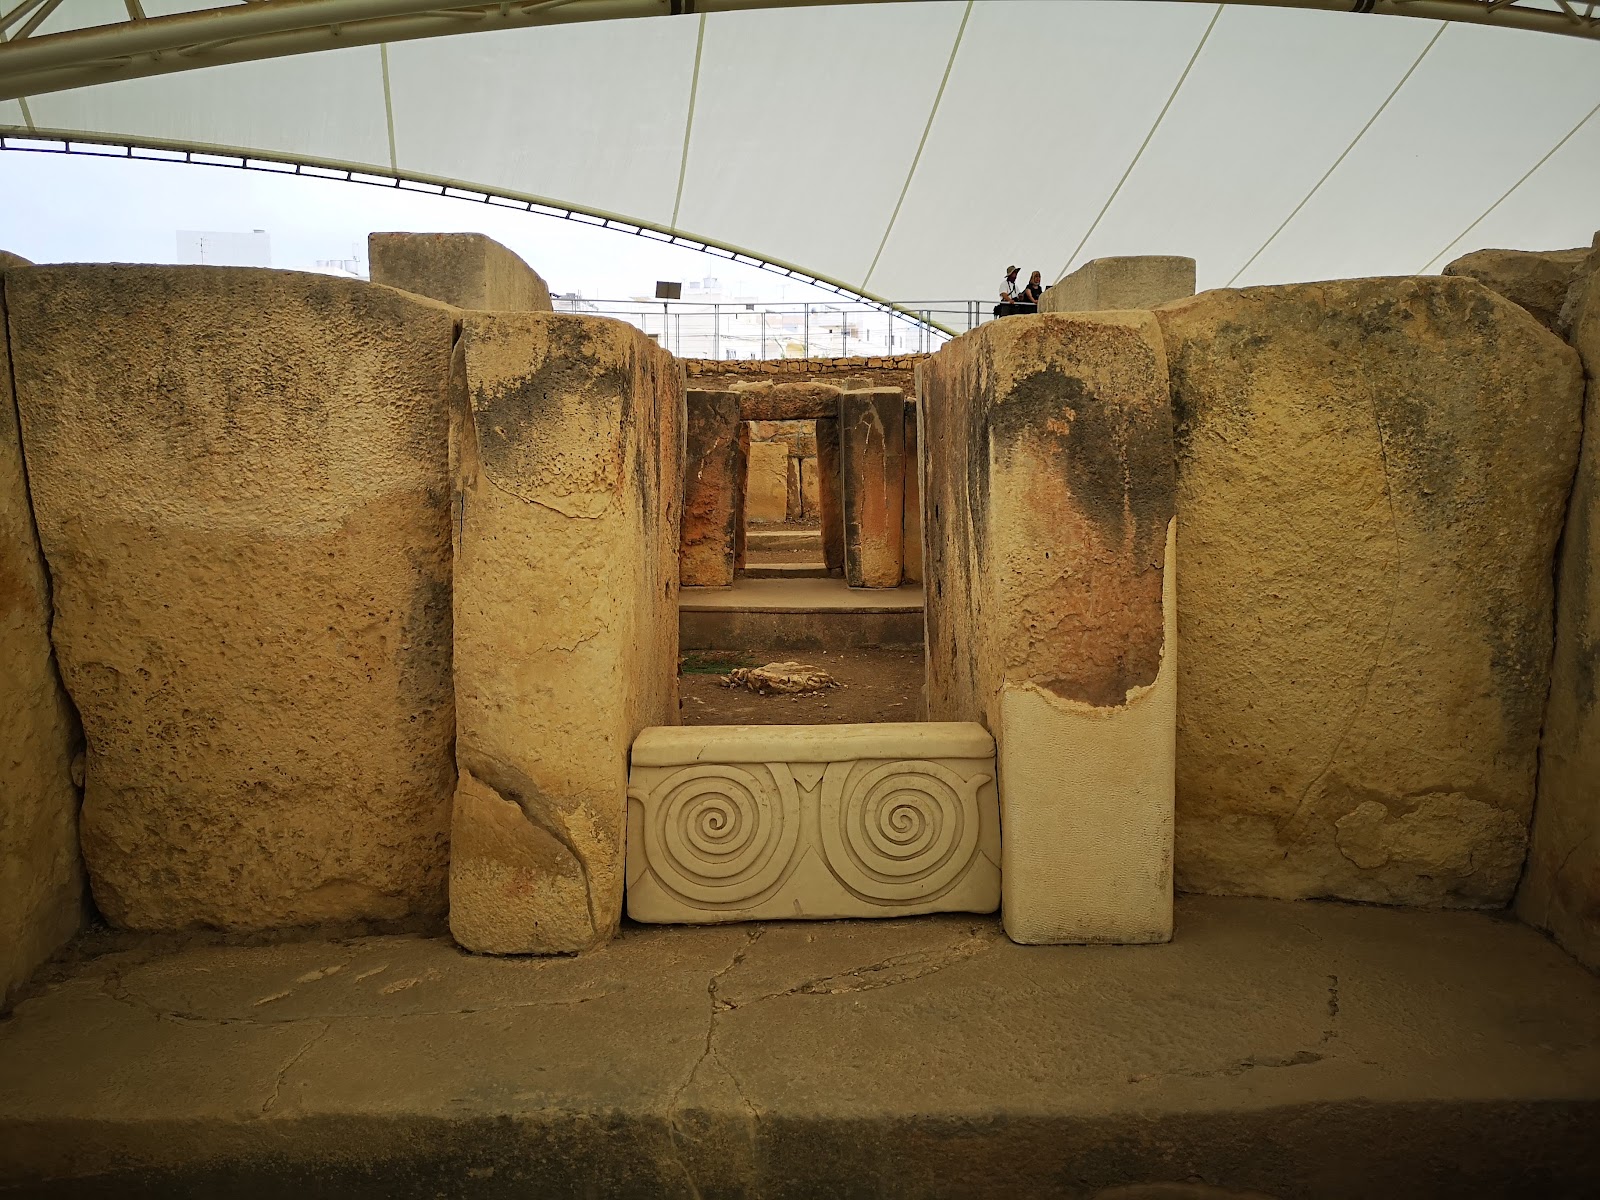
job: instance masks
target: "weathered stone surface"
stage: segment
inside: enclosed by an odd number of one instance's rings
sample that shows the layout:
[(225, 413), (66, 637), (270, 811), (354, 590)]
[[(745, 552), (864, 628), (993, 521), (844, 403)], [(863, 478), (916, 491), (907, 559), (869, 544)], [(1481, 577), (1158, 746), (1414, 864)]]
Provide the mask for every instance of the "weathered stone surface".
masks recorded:
[[(50, 642), (51, 590), (36, 536), (25, 473), (6, 336), (4, 277), (0, 275), (0, 680), (0, 906), (0, 1014), (8, 1010), (12, 993), (78, 929), (83, 912), (84, 881), (77, 835), (79, 796), (72, 778), (72, 761), (82, 743), (77, 718), (62, 688)], [(23, 259), (0, 252), (0, 269), (26, 265)]]
[(66, 686), (84, 721), (87, 761), (81, 835), (96, 902), (113, 924), (150, 930), (208, 926), (240, 930), (353, 918), (394, 918), (443, 910), (452, 744), (446, 393), (454, 310), (382, 287), (313, 275), (220, 267), (38, 267), (6, 276), (17, 390), (39, 536), (54, 583), (54, 641)]
[(736, 568), (737, 531), (741, 521), (740, 507), (741, 481), (745, 468), (740, 439), (741, 422), (738, 398), (733, 392), (689, 390), (686, 397), (686, 437), (683, 511), (679, 565), (680, 583), (684, 586), (731, 586)]
[(992, 912), (1000, 903), (1000, 836), (992, 737), (977, 723), (884, 723), (861, 725), (714, 726), (645, 730), (634, 744), (629, 782), (628, 914), (639, 921), (688, 923), (893, 916), (945, 911)]
[(817, 456), (814, 455), (800, 459), (801, 516), (807, 519), (816, 519), (819, 513), (820, 493)]
[(903, 568), (904, 476), (905, 465), (904, 396), (899, 389), (882, 388), (842, 392), (839, 422), (845, 577), (850, 587), (891, 588), (900, 585)]
[(817, 506), (824, 563), (830, 574), (843, 574), (845, 560), (839, 422), (835, 416), (820, 418), (816, 420), (818, 502)]
[(737, 443), (737, 492), (735, 500), (735, 564), (736, 572), (746, 566), (747, 539), (747, 520), (745, 515), (748, 489), (750, 446), (751, 448), (750, 425), (747, 421), (741, 421), (738, 426)]
[(1599, 238), (1577, 286), (1570, 335), (1583, 360), (1588, 380), (1580, 458), (1561, 542), (1556, 583), (1555, 644), (1550, 691), (1542, 733), (1538, 787), (1527, 865), (1516, 901), (1520, 917), (1552, 933), (1557, 941), (1593, 970), (1600, 970), (1600, 242)]
[(31, 261), (11, 252), (0, 250), (0, 270), (16, 267), (24, 267), (33, 265)]
[(1181, 643), (1177, 856), (1179, 887), (1197, 891), (1415, 904), (1499, 906), (1508, 902), (1522, 864), (1551, 650), (1552, 556), (1576, 456), (1581, 379), (1576, 354), (1516, 306), (1470, 279), (1368, 279), (1214, 292), (1158, 310), (1171, 364), (1178, 429)]
[(905, 402), (903, 512), (903, 579), (919, 583), (922, 579), (922, 517), (920, 503), (920, 460), (918, 444), (918, 407), (913, 399)]
[(1444, 266), (1441, 275), (1471, 278), (1523, 308), (1548, 329), (1564, 336), (1559, 317), (1567, 294), (1588, 252), (1587, 247), (1567, 250), (1536, 252), (1485, 248), (1465, 255)]
[(783, 421), (810, 420), (837, 415), (840, 388), (833, 384), (805, 382), (783, 383), (764, 380), (755, 382), (735, 382), (729, 386), (740, 395), (742, 412), (747, 421)]
[(387, 285), (469, 310), (550, 312), (553, 306), (546, 282), (513, 251), (483, 234), (473, 233), (371, 233), (368, 240), (371, 282)]
[(787, 445), (781, 442), (752, 441), (749, 449), (748, 470), (745, 499), (745, 521), (761, 523), (780, 523), (786, 520), (788, 508), (788, 470), (789, 450)]
[(203, 941), (85, 958), (0, 1026), (0, 1189), (35, 1200), (204, 1200), (285, 1197), (613, 1199), (1086, 1200), (1103, 1188), (1191, 1178), (1290, 1200), (1572, 1200), (1600, 1193), (1594, 1126), (1600, 1115), (1600, 982), (1531, 928), (1485, 914), (1189, 896), (1178, 898), (1178, 938), (1163, 947), (1032, 948), (1007, 944), (990, 917), (629, 928), (600, 952), (533, 963), (462, 954), (447, 939), (392, 936), (237, 947)]
[(632, 326), (600, 318), (535, 314), (467, 314), (458, 346), (452, 404), (451, 455), (457, 504), (454, 568), (456, 751), (462, 777), (454, 811), (450, 876), (450, 931), (467, 949), (496, 953), (549, 953), (582, 950), (614, 934), (621, 913), (628, 750), (640, 728), (677, 721), (678, 541), (683, 491), (683, 376), (672, 358)]
[(1148, 309), (1195, 294), (1196, 264), (1194, 259), (1180, 256), (1118, 256), (1092, 260), (1044, 291), (1039, 304), (1039, 312), (1064, 312)]
[(1010, 317), (953, 340), (918, 369), (924, 458), (929, 718), (981, 721), (995, 734), (999, 750), (1006, 933), (1023, 942), (1151, 942), (1171, 937), (1175, 685), (1172, 422), (1161, 336), (1150, 313)]
[(785, 519), (789, 522), (798, 522), (803, 514), (803, 498), (801, 474), (801, 459), (791, 453), (786, 462), (786, 510)]

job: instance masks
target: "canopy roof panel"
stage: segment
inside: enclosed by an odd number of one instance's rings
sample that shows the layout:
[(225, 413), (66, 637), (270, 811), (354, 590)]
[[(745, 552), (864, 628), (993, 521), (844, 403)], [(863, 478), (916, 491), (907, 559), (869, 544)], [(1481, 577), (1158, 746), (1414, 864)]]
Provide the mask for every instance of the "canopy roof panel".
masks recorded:
[[(1378, 0), (1379, 14), (1201, 3), (1036, 0), (764, 7), (759, 0), (716, 0), (698, 6), (752, 9), (598, 21), (587, 17), (697, 7), (686, 0), (543, 0), (504, 12), (568, 23), (366, 44), (57, 90), (73, 38), (154, 37), (162, 15), (218, 5), (171, 0), (0, 0), (0, 95), (31, 92), (0, 102), (0, 133), (218, 150), (436, 180), (596, 212), (733, 248), (887, 299), (989, 298), (1001, 267), (1014, 260), (1052, 280), (1094, 256), (1176, 252), (1197, 258), (1201, 287), (1425, 270), (1477, 245), (1586, 245), (1600, 218), (1600, 40), (1382, 15), (1382, 11), (1485, 11), (1464, 0)], [(410, 0), (255, 0), (223, 10), (274, 20), (286, 8), (383, 17), (398, 34), (445, 16)], [(136, 41), (116, 60), (100, 40), (70, 78), (144, 69)], [(1527, 0), (1569, 24), (1591, 20), (1595, 5)], [(163, 53), (241, 57), (246, 39)], [(498, 17), (456, 17), (464, 30)]]

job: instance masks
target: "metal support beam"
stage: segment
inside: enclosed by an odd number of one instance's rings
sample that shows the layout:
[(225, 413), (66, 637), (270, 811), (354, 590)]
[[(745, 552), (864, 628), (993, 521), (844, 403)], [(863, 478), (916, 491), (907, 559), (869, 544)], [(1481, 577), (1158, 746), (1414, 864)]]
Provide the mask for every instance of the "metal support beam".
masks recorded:
[[(165, 16), (38, 34), (40, 4), (22, 0), (0, 18), (8, 26), (34, 11), (25, 36), (14, 34), (0, 45), (0, 101), (108, 82), (340, 48), (412, 40), (463, 33), (604, 20), (847, 3), (905, 2), (901, 0), (495, 0), (248, 0)], [(1558, 0), (1557, 10), (1504, 0), (1230, 0), (1241, 3), (1393, 15), (1475, 23), (1600, 39), (1600, 13), (1591, 1)]]

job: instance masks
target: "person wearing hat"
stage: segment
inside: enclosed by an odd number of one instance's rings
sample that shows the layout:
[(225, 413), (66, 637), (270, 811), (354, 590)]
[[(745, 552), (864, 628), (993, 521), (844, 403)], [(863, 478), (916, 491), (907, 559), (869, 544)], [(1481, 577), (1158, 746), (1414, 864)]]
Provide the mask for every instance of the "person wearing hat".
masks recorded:
[(999, 290), (1000, 304), (996, 305), (993, 311), (995, 317), (1009, 315), (1015, 311), (1012, 303), (1018, 290), (1017, 285), (1017, 278), (1021, 268), (1012, 264), (1006, 270), (1005, 278)]

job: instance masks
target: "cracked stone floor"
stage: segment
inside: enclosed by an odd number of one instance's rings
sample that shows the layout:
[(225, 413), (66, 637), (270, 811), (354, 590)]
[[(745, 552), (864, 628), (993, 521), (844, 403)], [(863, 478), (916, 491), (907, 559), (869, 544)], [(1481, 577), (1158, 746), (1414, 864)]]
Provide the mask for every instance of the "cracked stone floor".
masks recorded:
[(573, 959), (517, 960), (468, 956), (442, 937), (393, 936), (241, 946), (154, 941), (81, 962), (0, 1021), (0, 1193), (59, 1196), (1090, 1197), (1135, 1183), (1183, 1186), (1116, 1196), (1598, 1196), (1600, 1181), (1600, 982), (1534, 931), (1494, 915), (1181, 897), (1176, 941), (1164, 947), (1019, 947), (988, 917), (680, 928), (631, 926), (607, 948)]

